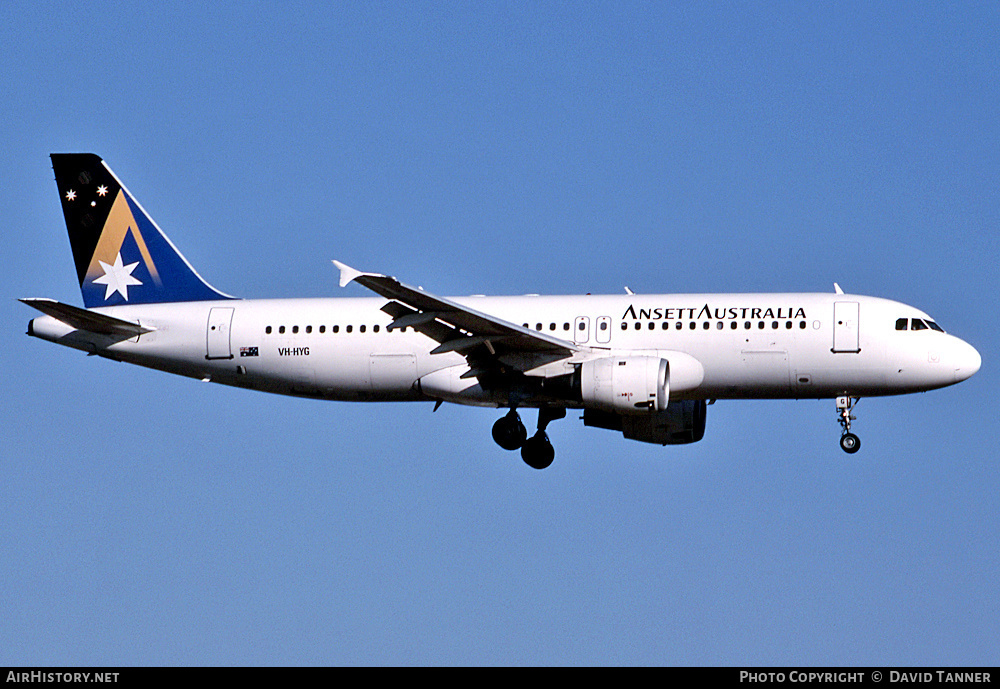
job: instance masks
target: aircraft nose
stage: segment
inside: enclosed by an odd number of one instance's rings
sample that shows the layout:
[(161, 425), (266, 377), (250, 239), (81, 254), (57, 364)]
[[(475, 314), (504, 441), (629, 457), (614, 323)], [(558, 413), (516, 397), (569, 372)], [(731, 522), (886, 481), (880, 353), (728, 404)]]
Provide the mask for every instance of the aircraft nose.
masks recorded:
[(981, 356), (975, 348), (966, 342), (959, 340), (956, 344), (954, 355), (954, 372), (955, 382), (959, 382), (967, 379), (976, 373), (981, 368)]

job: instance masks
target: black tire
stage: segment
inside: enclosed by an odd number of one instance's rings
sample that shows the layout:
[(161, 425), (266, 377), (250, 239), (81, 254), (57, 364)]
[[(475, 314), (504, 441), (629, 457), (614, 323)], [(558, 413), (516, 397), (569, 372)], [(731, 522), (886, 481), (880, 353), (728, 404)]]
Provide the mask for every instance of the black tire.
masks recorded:
[(845, 433), (840, 440), (840, 446), (847, 454), (855, 454), (860, 448), (860, 439), (852, 433)]
[(512, 451), (522, 447), (527, 437), (527, 432), (519, 416), (516, 412), (512, 411), (505, 416), (495, 422), (492, 429), (492, 435), (495, 442), (505, 450)]
[(540, 430), (537, 434), (526, 440), (521, 448), (521, 454), (522, 458), (527, 465), (537, 470), (545, 469), (551, 465), (554, 459), (555, 453), (554, 449), (545, 433)]

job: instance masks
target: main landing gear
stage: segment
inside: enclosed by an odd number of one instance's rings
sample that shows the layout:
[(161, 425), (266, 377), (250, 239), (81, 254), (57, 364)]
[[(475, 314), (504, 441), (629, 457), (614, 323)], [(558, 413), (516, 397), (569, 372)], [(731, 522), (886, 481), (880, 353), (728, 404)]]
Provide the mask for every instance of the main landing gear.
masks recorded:
[(494, 425), (492, 429), (492, 435), (495, 442), (505, 450), (512, 451), (522, 447), (527, 437), (527, 432), (517, 412), (512, 408), (507, 415), (498, 420)]
[(857, 435), (850, 432), (851, 428), (851, 421), (857, 419), (851, 413), (858, 399), (853, 399), (849, 396), (841, 396), (837, 398), (838, 420), (843, 429), (840, 441), (840, 446), (846, 453), (851, 454), (855, 453), (860, 449), (861, 443)]
[(555, 451), (545, 431), (548, 423), (566, 416), (565, 408), (540, 407), (536, 434), (528, 438), (526, 429), (514, 407), (494, 424), (492, 431), (493, 438), (497, 444), (505, 450), (512, 451), (520, 448), (522, 458), (530, 467), (541, 470), (550, 466), (555, 457)]

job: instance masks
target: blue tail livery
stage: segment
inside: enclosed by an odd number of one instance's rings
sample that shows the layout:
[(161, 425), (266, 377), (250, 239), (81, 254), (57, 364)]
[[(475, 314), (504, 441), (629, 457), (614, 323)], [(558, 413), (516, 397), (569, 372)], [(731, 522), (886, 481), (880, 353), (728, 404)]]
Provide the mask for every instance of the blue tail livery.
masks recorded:
[(87, 154), (51, 154), (52, 161), (84, 303), (87, 308), (118, 305), (232, 299), (209, 285), (201, 278), (98, 155)]

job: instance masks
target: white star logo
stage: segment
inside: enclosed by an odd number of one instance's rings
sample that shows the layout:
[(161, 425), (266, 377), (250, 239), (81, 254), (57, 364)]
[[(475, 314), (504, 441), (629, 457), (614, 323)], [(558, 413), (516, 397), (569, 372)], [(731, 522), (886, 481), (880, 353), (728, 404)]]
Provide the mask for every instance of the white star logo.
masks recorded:
[(107, 187), (104, 185), (102, 185), (97, 188), (97, 194), (102, 197), (106, 196), (106, 195), (108, 191)]
[(113, 265), (98, 261), (106, 274), (92, 281), (96, 284), (104, 284), (106, 288), (105, 301), (115, 292), (120, 293), (124, 299), (128, 301), (127, 286), (142, 285), (142, 282), (130, 275), (138, 264), (137, 262), (124, 266), (119, 252)]
[(66, 194), (66, 200), (71, 201), (75, 200), (76, 196), (76, 192), (75, 191), (71, 189)]

